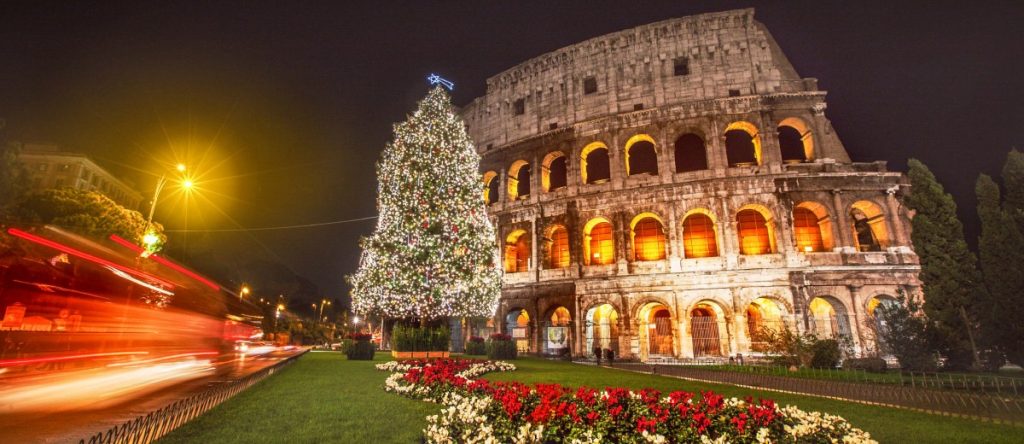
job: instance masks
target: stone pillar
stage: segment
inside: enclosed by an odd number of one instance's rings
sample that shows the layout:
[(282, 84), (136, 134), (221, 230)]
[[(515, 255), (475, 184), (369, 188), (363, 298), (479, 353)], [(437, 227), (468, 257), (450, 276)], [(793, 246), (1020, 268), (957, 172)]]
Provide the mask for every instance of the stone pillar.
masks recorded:
[(760, 113), (759, 131), (758, 138), (760, 139), (761, 147), (761, 165), (769, 166), (773, 170), (781, 170), (782, 161), (780, 148), (778, 142), (776, 125), (773, 117), (767, 112)]
[(616, 256), (616, 262), (619, 274), (629, 274), (629, 263), (632, 262), (632, 247), (629, 242), (630, 238), (630, 230), (628, 216), (623, 212), (619, 212), (614, 215), (615, 220), (614, 225), (614, 229)]
[(684, 255), (684, 247), (682, 239), (680, 226), (681, 222), (678, 217), (678, 206), (673, 202), (669, 208), (668, 217), (668, 227), (666, 227), (666, 235), (669, 237), (666, 243), (669, 247), (669, 270), (672, 272), (681, 272), (681, 259)]
[(540, 264), (541, 259), (539, 242), (537, 217), (535, 216), (530, 219), (531, 229), (531, 258), (528, 270), (533, 276), (535, 281), (539, 280), (539, 275), (541, 267)]
[(888, 209), (890, 225), (893, 227), (894, 246), (910, 246), (904, 229), (903, 219), (901, 216), (899, 203), (895, 195), (899, 187), (898, 185), (886, 190), (886, 201)]
[(841, 191), (837, 189), (832, 191), (833, 195), (833, 205), (836, 215), (836, 223), (839, 233), (839, 239), (836, 240), (836, 246), (840, 248), (843, 252), (850, 253), (856, 252), (856, 246), (853, 239), (850, 221), (849, 214), (844, 205), (841, 195)]
[(851, 300), (850, 312), (848, 313), (849, 321), (852, 325), (849, 326), (851, 335), (854, 340), (854, 353), (859, 356), (862, 355), (867, 347), (867, 340), (862, 322), (867, 317), (860, 310), (861, 301), (860, 300), (860, 294), (861, 285), (856, 284), (847, 285)]

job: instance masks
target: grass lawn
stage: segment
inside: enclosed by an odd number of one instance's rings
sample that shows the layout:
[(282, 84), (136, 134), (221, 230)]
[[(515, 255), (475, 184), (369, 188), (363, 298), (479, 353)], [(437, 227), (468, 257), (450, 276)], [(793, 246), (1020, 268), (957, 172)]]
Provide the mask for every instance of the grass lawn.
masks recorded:
[(795, 378), (835, 380), (886, 384), (909, 385), (942, 389), (969, 390), (985, 390), (994, 393), (1001, 387), (1003, 393), (1013, 393), (1015, 384), (1019, 393), (1024, 387), (1024, 372), (1017, 370), (1006, 370), (995, 373), (974, 374), (950, 372), (946, 373), (902, 372), (895, 370), (877, 373), (859, 370), (801, 368), (793, 372), (782, 366), (734, 365), (721, 364), (723, 365), (699, 365), (694, 367), (709, 370), (765, 374)]
[[(439, 406), (384, 392), (382, 385), (388, 373), (377, 371), (369, 361), (347, 361), (340, 353), (310, 353), (296, 363), (177, 430), (159, 442), (164, 443), (214, 442), (219, 443), (333, 442), (344, 443), (419, 443), (426, 416), (437, 413)], [(508, 373), (492, 373), (483, 377), (493, 380), (517, 380), (525, 382), (555, 382), (570, 386), (587, 385), (595, 387), (622, 386), (634, 388), (651, 387), (664, 391), (679, 390), (697, 391), (710, 389), (723, 394), (737, 396), (754, 395), (774, 399), (782, 404), (794, 404), (806, 410), (816, 410), (839, 414), (881, 442), (946, 442), (1003, 443), (1020, 442), (1024, 428), (830, 400), (769, 392), (753, 393), (746, 389), (727, 386), (699, 384), (667, 377), (644, 375), (611, 369), (526, 358), (515, 361), (520, 370)], [(374, 363), (391, 359), (383, 354), (378, 354)]]

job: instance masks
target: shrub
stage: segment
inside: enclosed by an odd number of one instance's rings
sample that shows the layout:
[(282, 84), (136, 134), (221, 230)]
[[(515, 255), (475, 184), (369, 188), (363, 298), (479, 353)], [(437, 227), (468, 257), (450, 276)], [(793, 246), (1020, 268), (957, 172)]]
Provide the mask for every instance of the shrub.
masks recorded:
[(849, 358), (844, 361), (843, 364), (844, 369), (851, 370), (862, 370), (870, 372), (881, 373), (886, 371), (887, 367), (886, 361), (884, 359), (877, 357), (868, 357), (864, 358)]
[(357, 340), (346, 350), (346, 355), (349, 360), (373, 360), (375, 351), (375, 345), (368, 340)]
[(879, 304), (875, 311), (875, 315), (885, 328), (875, 332), (878, 342), (884, 345), (884, 350), (895, 356), (903, 369), (913, 371), (934, 371), (938, 366), (928, 333), (928, 320), (919, 314), (921, 310), (920, 304), (916, 301), (909, 299), (900, 291), (895, 304)]
[(346, 338), (341, 340), (340, 345), (340, 351), (343, 353), (347, 354), (348, 352), (352, 347), (355, 341), (354, 340), (349, 338)]
[(474, 336), (469, 339), (466, 343), (465, 348), (465, 353), (468, 355), (483, 355), (487, 353), (486, 348), (485, 342), (483, 338)]
[(834, 368), (839, 364), (841, 357), (839, 342), (833, 339), (817, 340), (811, 346), (812, 355), (810, 363), (811, 367), (818, 368)]
[(493, 360), (502, 359), (516, 359), (517, 355), (517, 351), (515, 343), (508, 335), (496, 334), (491, 336), (491, 339), (487, 342), (486, 349), (488, 358)]
[(450, 333), (447, 327), (443, 327), (435, 329), (396, 325), (392, 332), (392, 343), (395, 351), (449, 351)]

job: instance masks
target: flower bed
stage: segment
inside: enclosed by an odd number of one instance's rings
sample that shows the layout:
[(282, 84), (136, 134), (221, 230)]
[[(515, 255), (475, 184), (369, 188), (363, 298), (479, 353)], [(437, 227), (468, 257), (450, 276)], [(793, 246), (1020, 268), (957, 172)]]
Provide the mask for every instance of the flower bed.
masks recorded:
[(516, 382), (492, 382), (474, 378), (491, 371), (512, 371), (516, 366), (505, 362), (446, 359), (442, 360), (377, 364), (378, 369), (396, 372), (387, 379), (384, 389), (407, 396), (443, 404), (445, 408), (437, 415), (429, 416), (425, 436), (428, 443), (520, 443), (563, 442), (581, 443), (614, 442), (618, 443), (759, 442), (813, 443), (824, 442), (865, 443), (874, 442), (867, 433), (855, 428), (841, 417), (815, 412), (805, 412), (793, 406), (780, 407), (770, 400), (725, 398), (708, 390), (696, 398), (693, 393), (678, 391), (665, 394), (649, 389), (637, 391), (621, 388), (594, 389), (586, 387), (572, 389), (556, 384), (538, 384), (531, 386)]

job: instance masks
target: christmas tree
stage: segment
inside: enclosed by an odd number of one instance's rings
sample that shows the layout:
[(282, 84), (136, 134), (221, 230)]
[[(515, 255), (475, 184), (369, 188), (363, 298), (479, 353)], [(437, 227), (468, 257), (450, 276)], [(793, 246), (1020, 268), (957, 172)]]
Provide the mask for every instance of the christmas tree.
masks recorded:
[(467, 134), (464, 123), (453, 111), (449, 95), (439, 86), (431, 90), (408, 120), (394, 126), (394, 140), (386, 146), (378, 165), (378, 220), (375, 232), (362, 242), (363, 252), (359, 269), (349, 280), (352, 285), (353, 307), (357, 313), (426, 320), (440, 317), (491, 316), (495, 312), (500, 291), (500, 271), (497, 267), (495, 233), (488, 219), (481, 193), (482, 179), (479, 170), (480, 158)]

